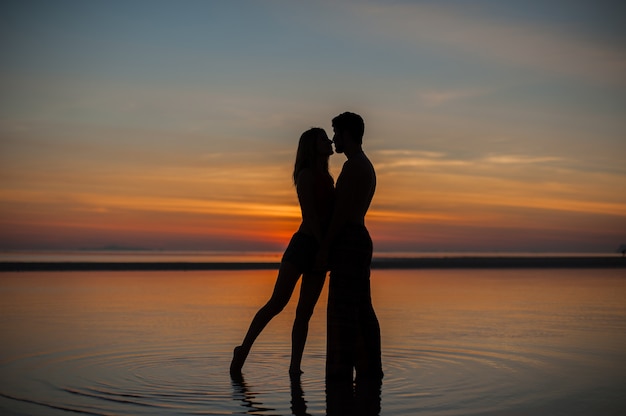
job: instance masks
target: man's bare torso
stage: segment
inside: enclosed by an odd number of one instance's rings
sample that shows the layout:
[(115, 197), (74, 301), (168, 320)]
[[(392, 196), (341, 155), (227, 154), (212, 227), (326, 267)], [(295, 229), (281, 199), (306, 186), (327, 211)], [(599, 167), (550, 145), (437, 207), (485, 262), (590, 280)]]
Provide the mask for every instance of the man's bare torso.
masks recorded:
[(337, 208), (342, 210), (343, 217), (346, 223), (359, 224), (364, 224), (364, 219), (370, 205), (376, 189), (376, 176), (374, 168), (372, 164), (365, 154), (361, 152), (349, 158), (344, 164), (336, 185), (337, 199)]

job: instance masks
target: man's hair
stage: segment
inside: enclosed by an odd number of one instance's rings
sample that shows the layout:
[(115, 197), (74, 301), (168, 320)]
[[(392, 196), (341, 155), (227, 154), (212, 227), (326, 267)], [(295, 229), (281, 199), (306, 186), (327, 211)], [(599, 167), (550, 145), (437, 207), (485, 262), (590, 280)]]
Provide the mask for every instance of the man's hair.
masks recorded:
[(364, 123), (363, 119), (360, 115), (353, 113), (349, 112), (345, 112), (335, 117), (332, 121), (332, 127), (341, 132), (347, 131), (353, 141), (360, 145), (362, 144), (362, 140), (364, 132)]

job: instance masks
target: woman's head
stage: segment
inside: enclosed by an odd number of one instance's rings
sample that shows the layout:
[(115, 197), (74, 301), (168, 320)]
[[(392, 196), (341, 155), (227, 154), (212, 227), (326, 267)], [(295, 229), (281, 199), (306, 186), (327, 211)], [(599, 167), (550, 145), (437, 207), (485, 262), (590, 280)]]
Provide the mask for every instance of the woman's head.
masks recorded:
[(304, 132), (300, 137), (296, 157), (293, 175), (294, 184), (300, 172), (306, 168), (321, 168), (328, 172), (328, 162), (329, 156), (333, 154), (332, 145), (324, 129), (318, 127), (314, 127)]

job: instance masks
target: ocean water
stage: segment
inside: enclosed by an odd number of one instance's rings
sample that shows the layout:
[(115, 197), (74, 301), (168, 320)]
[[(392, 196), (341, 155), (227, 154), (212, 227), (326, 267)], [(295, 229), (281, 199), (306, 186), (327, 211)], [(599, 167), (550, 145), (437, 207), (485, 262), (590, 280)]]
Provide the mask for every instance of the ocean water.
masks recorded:
[[(233, 349), (241, 340), (254, 313), (270, 296), (276, 272), (266, 271), (138, 272), (76, 272), (0, 273), (0, 415), (326, 415), (329, 398), (324, 381), (326, 291), (322, 295), (311, 323), (300, 381), (289, 379), (290, 329), (294, 315), (297, 296), (260, 336), (243, 370), (244, 380), (232, 380), (227, 372)], [(372, 278), (373, 300), (381, 324), (385, 378), (380, 389), (367, 393), (368, 405), (382, 415), (626, 415), (626, 269), (442, 270), (374, 270)]]

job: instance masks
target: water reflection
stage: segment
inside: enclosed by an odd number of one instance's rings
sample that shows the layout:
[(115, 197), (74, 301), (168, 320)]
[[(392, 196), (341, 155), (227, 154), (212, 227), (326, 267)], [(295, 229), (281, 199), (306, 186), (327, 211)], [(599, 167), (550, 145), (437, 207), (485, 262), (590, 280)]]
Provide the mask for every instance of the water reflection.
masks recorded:
[[(331, 382), (326, 382), (326, 416), (379, 416), (381, 411), (381, 394), (382, 380), (360, 380), (355, 383)], [(242, 375), (230, 376), (233, 389), (233, 399), (246, 409), (245, 414), (272, 414), (276, 409), (265, 406), (258, 398), (259, 394), (246, 383)], [(308, 411), (300, 376), (292, 376), (290, 380), (291, 400), (291, 411), (293, 416), (312, 416)]]
[(311, 416), (307, 411), (306, 401), (304, 398), (304, 393), (302, 387), (301, 379), (300, 375), (291, 375), (290, 379), (291, 395), (291, 411), (294, 416)]
[[(233, 389), (233, 399), (238, 402), (247, 409), (245, 413), (254, 414), (261, 412), (274, 411), (275, 409), (264, 406), (257, 398), (256, 393), (252, 392), (250, 388), (244, 379), (243, 375), (239, 374), (233, 374), (231, 378)], [(306, 401), (304, 397), (304, 392), (302, 388), (301, 377), (298, 375), (293, 375), (290, 377), (291, 401), (291, 411), (294, 416), (313, 416), (307, 410)]]
[(255, 400), (257, 395), (246, 383), (242, 375), (231, 376), (231, 381), (233, 389), (233, 400), (241, 403), (241, 405), (247, 409), (245, 413), (250, 414), (256, 414), (262, 412), (274, 411), (276, 409), (265, 407), (262, 402)]
[(326, 394), (327, 416), (378, 416), (381, 411), (381, 393), (382, 381), (379, 379), (357, 379), (356, 383), (335, 381), (327, 381), (326, 386)]

